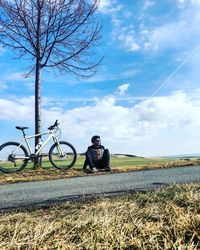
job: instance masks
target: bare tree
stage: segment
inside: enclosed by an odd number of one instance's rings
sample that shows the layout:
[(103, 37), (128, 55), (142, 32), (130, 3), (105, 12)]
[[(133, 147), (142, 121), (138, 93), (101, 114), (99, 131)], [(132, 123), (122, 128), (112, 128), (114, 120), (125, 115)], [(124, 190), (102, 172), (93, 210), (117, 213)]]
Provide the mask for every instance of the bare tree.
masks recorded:
[[(99, 0), (0, 0), (0, 43), (4, 46), (9, 47), (15, 51), (18, 59), (23, 58), (30, 59), (30, 67), (26, 77), (35, 72), (35, 134), (41, 133), (41, 109), (40, 105), (41, 96), (40, 91), (41, 73), (43, 68), (55, 68), (61, 72), (72, 73), (79, 77), (90, 77), (96, 73), (97, 67), (100, 63), (102, 59), (95, 61), (94, 56), (95, 53), (93, 49), (96, 45), (100, 37), (101, 27), (94, 19), (94, 14), (97, 9)], [(39, 138), (37, 137), (34, 144), (37, 145)]]

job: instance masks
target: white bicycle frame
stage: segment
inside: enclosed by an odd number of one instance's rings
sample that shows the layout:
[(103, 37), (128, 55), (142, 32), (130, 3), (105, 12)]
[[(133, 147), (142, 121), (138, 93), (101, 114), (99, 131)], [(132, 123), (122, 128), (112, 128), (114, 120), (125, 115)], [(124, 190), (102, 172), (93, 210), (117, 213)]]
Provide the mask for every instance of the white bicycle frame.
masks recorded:
[[(34, 154), (36, 156), (39, 156), (41, 152), (46, 145), (49, 141), (49, 140), (53, 139), (54, 143), (57, 143), (57, 146), (59, 154), (63, 156), (64, 155), (61, 147), (60, 146), (59, 142), (53, 131), (52, 132), (51, 130), (46, 132), (34, 135), (28, 136), (24, 136), (24, 137), (20, 143), (19, 147), (13, 153), (15, 154), (20, 147), (25, 141), (25, 143), (27, 147), (29, 152), (29, 156), (27, 157), (23, 157), (23, 158), (28, 159), (30, 158), (30, 155)], [(37, 150), (35, 154), (33, 152), (30, 145), (28, 141), (29, 140), (33, 138), (43, 136), (41, 135), (46, 135), (49, 134), (48, 138), (43, 142), (42, 143), (40, 142), (38, 143), (40, 146)], [(38, 146), (37, 144), (36, 148)]]

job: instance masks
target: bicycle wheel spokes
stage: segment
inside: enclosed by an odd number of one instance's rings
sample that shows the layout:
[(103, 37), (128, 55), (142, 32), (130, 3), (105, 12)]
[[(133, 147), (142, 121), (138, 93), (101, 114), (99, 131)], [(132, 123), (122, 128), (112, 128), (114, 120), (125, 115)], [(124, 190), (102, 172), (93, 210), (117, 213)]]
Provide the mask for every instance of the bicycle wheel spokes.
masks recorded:
[(59, 146), (56, 144), (54, 144), (51, 148), (49, 152), (49, 159), (53, 166), (59, 169), (67, 169), (71, 168), (74, 164), (76, 160), (76, 152), (73, 146), (67, 142), (61, 141), (60, 143), (59, 141)]
[(9, 142), (2, 145), (1, 144), (0, 151), (0, 170), (6, 173), (15, 172), (22, 170), (26, 165), (28, 163), (28, 159), (27, 158), (28, 154), (23, 146), (19, 146), (19, 144), (14, 142)]

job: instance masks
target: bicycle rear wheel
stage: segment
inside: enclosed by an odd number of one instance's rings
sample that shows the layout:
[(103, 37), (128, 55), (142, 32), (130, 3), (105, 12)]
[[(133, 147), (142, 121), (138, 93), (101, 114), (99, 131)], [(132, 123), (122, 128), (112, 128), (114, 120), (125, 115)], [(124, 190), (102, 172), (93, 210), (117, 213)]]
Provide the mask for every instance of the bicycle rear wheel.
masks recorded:
[(69, 169), (75, 164), (77, 157), (76, 151), (74, 147), (69, 143), (64, 141), (60, 141), (59, 143), (59, 147), (57, 143), (53, 144), (49, 152), (49, 159), (51, 163), (55, 168), (60, 169), (66, 170)]
[(26, 149), (22, 144), (20, 147), (20, 144), (16, 142), (9, 142), (5, 143), (0, 146), (0, 171), (4, 172), (5, 173), (9, 173), (18, 172), (25, 168), (28, 162), (28, 153)]

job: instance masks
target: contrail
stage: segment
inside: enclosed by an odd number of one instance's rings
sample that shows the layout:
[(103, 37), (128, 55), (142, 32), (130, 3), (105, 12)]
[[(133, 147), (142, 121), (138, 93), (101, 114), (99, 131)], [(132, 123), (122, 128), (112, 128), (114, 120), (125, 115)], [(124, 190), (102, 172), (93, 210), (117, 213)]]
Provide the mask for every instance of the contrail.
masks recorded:
[(162, 83), (159, 87), (150, 97), (151, 98), (157, 94), (161, 88), (163, 88), (176, 73), (181, 69), (186, 62), (190, 60), (190, 59), (200, 48), (200, 46), (198, 46), (198, 47), (194, 49), (190, 55), (179, 65), (167, 79)]

